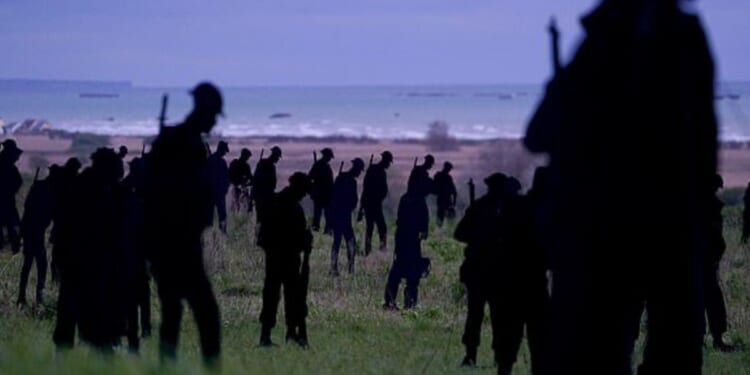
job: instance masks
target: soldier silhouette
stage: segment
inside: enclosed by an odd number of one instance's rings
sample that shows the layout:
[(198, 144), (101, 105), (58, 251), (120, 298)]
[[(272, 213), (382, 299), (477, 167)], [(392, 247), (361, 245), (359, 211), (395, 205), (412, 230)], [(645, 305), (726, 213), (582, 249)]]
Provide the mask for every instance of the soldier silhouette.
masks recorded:
[(331, 264), (329, 273), (333, 276), (339, 276), (338, 263), (338, 254), (342, 239), (344, 239), (347, 251), (347, 270), (350, 274), (354, 272), (355, 248), (355, 241), (352, 223), (352, 215), (357, 206), (358, 201), (357, 184), (357, 179), (364, 169), (364, 164), (363, 160), (359, 158), (352, 159), (352, 166), (349, 171), (343, 172), (338, 175), (335, 181), (333, 191), (333, 196), (330, 207), (333, 231), (333, 243), (331, 253)]
[[(121, 167), (124, 173), (125, 167), (124, 169), (125, 161), (129, 151), (127, 147), (123, 145), (121, 145), (118, 149), (118, 150), (117, 154), (121, 161)], [(124, 174), (123, 176), (120, 176), (120, 178), (124, 178)]]
[[(219, 227), (222, 232), (226, 235), (226, 220), (227, 216), (226, 205), (226, 198), (229, 188), (229, 173), (227, 163), (223, 157), (229, 152), (228, 144), (224, 141), (220, 141), (215, 152), (209, 156), (209, 165), (210, 179), (212, 187), (213, 200), (216, 212), (218, 213)], [(208, 223), (213, 224), (213, 214), (214, 210), (212, 207), (211, 214), (211, 219)]]
[(434, 181), (430, 178), (429, 173), (430, 169), (434, 166), (435, 160), (431, 154), (429, 154), (424, 157), (424, 163), (418, 166), (415, 159), (415, 164), (410, 174), (407, 185), (408, 190), (412, 185), (417, 184), (424, 185), (418, 188), (420, 190), (424, 190), (428, 194), (432, 194), (435, 192)]
[(321, 158), (315, 161), (309, 172), (309, 176), (312, 182), (312, 186), (310, 196), (313, 202), (313, 212), (312, 231), (319, 231), (321, 216), (324, 216), (326, 220), (324, 231), (327, 234), (331, 232), (330, 212), (329, 207), (332, 197), (334, 183), (333, 172), (330, 166), (330, 162), (334, 157), (333, 151), (329, 148), (325, 148), (321, 150)]
[(446, 161), (444, 164), (443, 169), (435, 174), (434, 181), (437, 197), (436, 201), (437, 205), (437, 222), (438, 226), (442, 226), (445, 218), (453, 219), (455, 216), (455, 208), (457, 196), (457, 191), (452, 177), (450, 173), (453, 168), (452, 163)]
[(268, 158), (262, 159), (258, 161), (251, 191), (251, 196), (255, 203), (257, 220), (262, 226), (263, 218), (265, 213), (263, 203), (268, 197), (272, 197), (275, 192), (277, 183), (276, 168), (276, 164), (282, 156), (282, 150), (277, 146), (271, 147), (271, 154)]
[(54, 169), (50, 168), (50, 174), (46, 180), (38, 180), (38, 173), (26, 197), (21, 225), (21, 234), (23, 241), (23, 251), (24, 259), (21, 272), (17, 305), (26, 305), (26, 291), (29, 275), (33, 262), (36, 261), (37, 271), (36, 302), (39, 305), (43, 304), (43, 291), (45, 287), (47, 268), (47, 252), (45, 246), (45, 233), (51, 222), (52, 218), (51, 196), (50, 179), (54, 179), (53, 173), (59, 173), (59, 166), (54, 165)]
[[(286, 322), (287, 327), (286, 340), (295, 342), (305, 348), (309, 345), (305, 320), (307, 309), (303, 287), (303, 278), (309, 277), (309, 265), (305, 271), (303, 263), (309, 262), (309, 254), (312, 248), (312, 234), (307, 225), (305, 214), (300, 202), (310, 191), (310, 178), (302, 172), (296, 172), (289, 179), (289, 186), (267, 201), (269, 211), (261, 228), (260, 245), (265, 251), (266, 266), (263, 293), (263, 303), (260, 319), (262, 325), (260, 342), (260, 346), (272, 346), (271, 331), (275, 324), (280, 295), (280, 290), (283, 284)], [(300, 260), (300, 255), (304, 255), (304, 260)]]
[(221, 346), (221, 329), (218, 306), (204, 267), (201, 236), (206, 226), (207, 218), (212, 207), (212, 193), (208, 160), (201, 137), (212, 129), (216, 123), (216, 117), (222, 113), (222, 96), (214, 85), (205, 82), (198, 85), (191, 91), (195, 107), (182, 124), (171, 127), (163, 127), (153, 144), (146, 160), (147, 168), (144, 200), (146, 237), (148, 244), (148, 252), (161, 303), (162, 321), (160, 329), (160, 356), (162, 360), (175, 359), (183, 308), (182, 301), (186, 300), (190, 306), (197, 323), (204, 362), (211, 367), (218, 366)]
[(426, 202), (426, 197), (429, 193), (429, 185), (422, 183), (409, 184), (406, 192), (400, 199), (398, 208), (395, 237), (395, 245), (393, 261), (387, 280), (384, 296), (384, 309), (397, 310), (396, 298), (401, 280), (406, 278), (406, 286), (404, 292), (404, 309), (415, 308), (418, 301), (418, 289), (420, 279), (426, 271), (428, 266), (421, 253), (421, 242), (428, 237), (429, 214)]
[[(682, 0), (658, 1), (604, 0), (582, 21), (586, 35), (572, 61), (555, 75), (528, 126), (524, 143), (530, 151), (549, 154), (549, 231), (539, 235), (554, 239), (550, 252), (552, 278), (550, 343), (545, 359), (548, 374), (630, 374), (635, 335), (632, 327), (637, 326), (644, 302), (648, 316), (646, 345), (639, 374), (701, 374), (704, 324), (702, 257), (709, 235), (706, 220), (710, 217), (712, 188), (717, 162), (717, 126), (714, 108), (714, 65), (699, 18), (682, 10)], [(671, 194), (653, 194), (654, 185)]]
[[(733, 352), (735, 347), (724, 342), (723, 336), (727, 329), (727, 312), (724, 297), (720, 285), (720, 264), (726, 248), (726, 244), (723, 237), (723, 220), (722, 211), (725, 204), (714, 194), (713, 199), (713, 209), (710, 222), (710, 238), (706, 251), (703, 270), (704, 274), (705, 307), (709, 330), (713, 339), (713, 348), (725, 352)], [(723, 178), (717, 174), (714, 180), (715, 193), (723, 187)]]
[(499, 339), (499, 324), (496, 309), (504, 308), (497, 303), (498, 277), (498, 254), (501, 241), (499, 228), (501, 224), (501, 212), (504, 207), (504, 191), (507, 178), (503, 173), (496, 173), (484, 179), (488, 193), (470, 205), (456, 227), (454, 237), (467, 245), (464, 252), (464, 260), (459, 271), (459, 277), (466, 289), (468, 306), (464, 332), (462, 340), (466, 353), (461, 365), (471, 367), (476, 366), (477, 356), (477, 349), (480, 343), (481, 326), (484, 319), (485, 304), (489, 304), (493, 335), (492, 347), (496, 350)]
[(73, 203), (69, 208), (72, 245), (60, 266), (61, 281), (58, 301), (57, 322), (53, 337), (54, 342), (59, 351), (73, 346), (76, 327), (79, 338), (104, 354), (111, 354), (121, 329), (122, 317), (119, 309), (121, 292), (119, 249), (120, 229), (122, 225), (123, 209), (122, 192), (117, 181), (122, 174), (121, 160), (112, 148), (99, 148), (91, 155), (92, 165), (76, 177), (70, 197)]
[(20, 224), (20, 220), (16, 205), (15, 197), (23, 183), (21, 176), (15, 164), (18, 160), (23, 151), (17, 147), (16, 142), (11, 139), (7, 139), (2, 142), (2, 149), (0, 152), (0, 250), (3, 249), (5, 242), (4, 231), (6, 232), (10, 245), (12, 253), (15, 254), (20, 251), (20, 240), (18, 232), (18, 228)]
[(249, 213), (252, 209), (252, 204), (249, 200), (249, 187), (251, 186), (253, 177), (250, 166), (248, 162), (252, 154), (250, 150), (246, 148), (242, 148), (239, 159), (232, 160), (229, 166), (229, 179), (232, 186), (232, 191), (233, 201), (232, 206), (235, 212), (240, 212), (243, 208)]
[(380, 243), (379, 247), (380, 251), (386, 251), (387, 241), (387, 228), (383, 212), (382, 203), (388, 194), (388, 186), (386, 170), (389, 168), (393, 161), (393, 155), (388, 151), (384, 151), (381, 155), (381, 160), (378, 164), (370, 165), (366, 173), (363, 184), (363, 189), (360, 210), (360, 215), (363, 213), (366, 220), (366, 228), (364, 245), (365, 255), (369, 255), (372, 248), (372, 238), (374, 227), (377, 226)]
[(144, 217), (145, 163), (142, 157), (134, 157), (129, 163), (129, 172), (122, 183), (125, 193), (125, 203), (121, 244), (123, 253), (121, 262), (123, 270), (123, 286), (125, 290), (122, 300), (125, 323), (125, 333), (128, 338), (131, 352), (137, 352), (139, 347), (138, 332), (140, 326), (140, 336), (146, 338), (151, 336), (150, 298), (150, 275), (147, 268)]

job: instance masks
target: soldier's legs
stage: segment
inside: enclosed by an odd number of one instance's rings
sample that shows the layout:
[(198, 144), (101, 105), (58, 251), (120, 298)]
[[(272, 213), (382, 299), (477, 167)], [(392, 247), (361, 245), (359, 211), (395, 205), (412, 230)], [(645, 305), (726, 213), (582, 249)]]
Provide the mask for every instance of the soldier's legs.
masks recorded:
[(19, 286), (19, 293), (17, 303), (20, 304), (26, 304), (26, 292), (28, 279), (34, 258), (34, 256), (25, 252), (21, 272)]
[(326, 222), (324, 228), (324, 234), (331, 234), (332, 230), (332, 219), (330, 209), (330, 202), (323, 206), (323, 215), (325, 219)]
[(725, 303), (722, 291), (719, 282), (718, 268), (719, 264), (717, 263), (705, 268), (704, 280), (706, 313), (708, 320), (708, 324), (710, 332), (715, 343), (722, 342), (722, 335), (727, 331), (727, 315)]
[(447, 210), (448, 206), (440, 205), (441, 204), (437, 205), (436, 213), (437, 219), (437, 223), (438, 227), (443, 225)]
[(18, 225), (10, 225), (7, 227), (8, 233), (8, 237), (10, 244), (12, 253), (17, 254), (20, 250), (20, 237), (18, 233)]
[(323, 206), (320, 201), (314, 200), (313, 203), (313, 217), (311, 229), (316, 232), (319, 231), (320, 227), (320, 222), (323, 210)]
[(481, 285), (476, 285), (476, 283), (466, 283), (467, 301), (467, 313), (462, 341), (466, 349), (466, 356), (470, 363), (466, 363), (466, 365), (474, 365), (476, 362), (476, 357), (477, 349), (480, 344), (481, 327), (484, 317), (484, 308), (487, 301), (486, 296)]
[(372, 237), (374, 230), (375, 223), (373, 215), (367, 209), (365, 216), (366, 226), (364, 242), (364, 256), (368, 256), (372, 249)]
[(375, 223), (377, 227), (380, 242), (379, 245), (379, 251), (386, 251), (387, 241), (387, 226), (385, 220), (385, 218), (383, 213), (382, 206), (379, 206), (376, 212), (375, 219)]
[(405, 309), (410, 309), (416, 307), (418, 300), (418, 289), (421, 276), (417, 271), (416, 273), (413, 269), (408, 272), (406, 279), (406, 284), (404, 292), (404, 305)]
[(397, 308), (396, 297), (398, 293), (399, 285), (401, 283), (402, 275), (402, 267), (399, 261), (394, 260), (388, 275), (384, 298), (385, 302), (384, 304), (384, 308), (395, 309)]
[(355, 250), (356, 244), (355, 246), (354, 234), (353, 229), (351, 224), (351, 220), (349, 220), (346, 227), (344, 228), (343, 235), (346, 242), (347, 254), (347, 270), (350, 274), (354, 272)]
[(175, 275), (161, 275), (157, 274), (156, 280), (161, 310), (160, 341), (159, 352), (161, 361), (171, 360), (175, 360), (181, 320), (183, 312), (182, 299), (179, 293), (180, 289), (178, 285), (180, 282)]
[(215, 199), (219, 222), (219, 227), (222, 232), (226, 234), (226, 222), (227, 218), (226, 201), (226, 195), (219, 194)]
[(79, 303), (77, 299), (77, 294), (76, 287), (70, 283), (72, 281), (61, 274), (59, 293), (58, 298), (56, 324), (53, 336), (53, 340), (58, 350), (72, 348), (74, 344), (76, 322), (78, 311)]
[(524, 319), (522, 310), (524, 309), (523, 303), (517, 298), (502, 298), (502, 296), (494, 296), (490, 298), (490, 307), (491, 321), (493, 332), (492, 346), (495, 353), (495, 358), (499, 370), (510, 370), (515, 362), (520, 345), (523, 337)]
[(263, 302), (261, 312), (259, 319), (262, 324), (264, 329), (268, 329), (268, 333), (270, 334), (270, 330), (276, 325), (276, 318), (280, 296), (280, 291), (282, 283), (282, 278), (280, 272), (279, 265), (274, 264), (272, 259), (269, 263), (268, 255), (266, 258), (266, 270), (263, 288)]
[(142, 275), (138, 281), (136, 293), (137, 306), (139, 311), (140, 319), (141, 335), (145, 338), (150, 336), (152, 328), (151, 323), (151, 311), (150, 307), (151, 297), (149, 279), (147, 275)]
[(36, 300), (39, 305), (43, 302), (43, 291), (46, 285), (46, 281), (47, 267), (48, 267), (46, 253), (43, 246), (39, 250), (35, 255), (37, 270)]
[(138, 324), (138, 304), (135, 292), (135, 290), (131, 292), (130, 300), (126, 307), (126, 333), (128, 341), (128, 348), (131, 353), (137, 354), (139, 350), (139, 344), (140, 344), (138, 332), (139, 325)]
[(200, 339), (202, 355), (205, 363), (212, 366), (218, 364), (219, 357), (221, 349), (221, 330), (219, 309), (213, 292), (211, 284), (206, 275), (203, 269), (195, 271), (195, 279), (190, 284), (190, 289), (187, 294), (187, 301), (191, 308), (198, 328)]
[(331, 257), (330, 274), (337, 276), (339, 272), (338, 271), (338, 256), (343, 234), (341, 229), (336, 225), (333, 230), (333, 240), (331, 252)]
[[(547, 340), (548, 330), (547, 315), (548, 309), (547, 305), (548, 297), (545, 288), (538, 291), (530, 291), (529, 296), (529, 303), (525, 312), (526, 330), (527, 343), (531, 359), (531, 374), (536, 375), (543, 374), (544, 362), (545, 364), (544, 356)], [(498, 305), (497, 308), (502, 308)]]

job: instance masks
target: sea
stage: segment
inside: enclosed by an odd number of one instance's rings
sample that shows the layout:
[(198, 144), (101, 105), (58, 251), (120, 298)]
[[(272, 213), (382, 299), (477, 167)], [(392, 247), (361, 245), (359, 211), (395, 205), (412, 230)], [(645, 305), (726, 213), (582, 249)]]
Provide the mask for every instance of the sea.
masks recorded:
[[(448, 124), (450, 133), (459, 139), (478, 140), (498, 138), (520, 138), (524, 133), (527, 121), (543, 95), (544, 85), (525, 84), (505, 85), (492, 85), (378, 86), (296, 87), (223, 87), (225, 117), (219, 120), (215, 133), (221, 136), (287, 136), (310, 137), (339, 136), (385, 139), (416, 139), (424, 137), (431, 123), (441, 121)], [(168, 95), (167, 124), (180, 122), (189, 111), (192, 103), (188, 88), (174, 87), (139, 87), (126, 82), (94, 82), (15, 80), (0, 80), (0, 123), (8, 126), (20, 121), (34, 119), (48, 122), (53, 128), (67, 131), (114, 135), (156, 135), (163, 94)], [(750, 82), (724, 82), (717, 86), (715, 103), (720, 121), (720, 135), (722, 140), (750, 141)]]

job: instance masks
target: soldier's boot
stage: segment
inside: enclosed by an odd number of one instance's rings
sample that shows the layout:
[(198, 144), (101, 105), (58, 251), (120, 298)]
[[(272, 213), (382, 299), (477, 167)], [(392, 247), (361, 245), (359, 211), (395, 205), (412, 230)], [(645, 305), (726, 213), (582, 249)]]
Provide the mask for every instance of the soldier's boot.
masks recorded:
[(285, 339), (286, 342), (292, 341), (297, 342), (298, 340), (298, 336), (297, 329), (295, 326), (289, 325), (287, 328)]
[(304, 321), (299, 324), (298, 328), (297, 337), (297, 342), (301, 347), (305, 349), (309, 348), (308, 336), (307, 335), (306, 324)]
[(353, 274), (354, 272), (355, 249), (355, 245), (354, 240), (347, 240), (346, 244), (347, 250), (347, 270), (349, 274)]
[(222, 233), (226, 235), (227, 233), (227, 225), (226, 221), (220, 221), (219, 224), (219, 228)]
[(379, 243), (379, 251), (384, 252), (387, 250), (387, 233), (385, 232), (380, 232), (379, 235), (380, 242)]
[(367, 256), (369, 255), (372, 249), (372, 243), (371, 245), (372, 239), (372, 234), (367, 234), (366, 232), (364, 242), (365, 242), (364, 247), (364, 255)]
[(332, 253), (331, 260), (331, 264), (329, 272), (329, 275), (336, 277), (339, 276), (338, 263), (338, 253)]
[(43, 289), (39, 288), (38, 288), (36, 292), (36, 304), (41, 306), (44, 302), (43, 293)]
[(25, 290), (22, 289), (19, 293), (19, 295), (16, 304), (19, 306), (25, 306), (27, 303), (26, 299), (26, 295)]
[(11, 247), (12, 254), (14, 254), (14, 255), (19, 253), (21, 249), (21, 240), (15, 227), (13, 229), (9, 228), (8, 231), (8, 235)]
[(461, 363), (461, 367), (476, 367), (477, 347), (471, 347), (467, 346), (466, 349), (466, 353)]
[(736, 351), (736, 349), (733, 345), (729, 344), (726, 343), (721, 335), (718, 335), (713, 337), (713, 347), (717, 350), (726, 353), (730, 353)]
[(267, 325), (265, 324), (266, 323), (262, 324), (261, 334), (259, 342), (260, 347), (269, 347), (274, 346), (274, 344), (271, 340), (271, 327)]

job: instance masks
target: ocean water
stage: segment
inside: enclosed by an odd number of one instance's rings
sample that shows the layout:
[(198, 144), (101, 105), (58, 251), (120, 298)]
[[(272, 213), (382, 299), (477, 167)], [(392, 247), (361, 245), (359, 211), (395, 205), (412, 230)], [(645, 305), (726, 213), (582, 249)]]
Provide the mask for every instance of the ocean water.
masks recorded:
[[(453, 135), (463, 139), (488, 139), (502, 137), (522, 137), (528, 119), (543, 94), (543, 85), (455, 85), (447, 86), (259, 87), (223, 88), (226, 118), (220, 119), (215, 131), (218, 135), (230, 136), (271, 135), (308, 136), (342, 135), (381, 138), (419, 138), (424, 136), (430, 123), (437, 120), (447, 122)], [(169, 94), (168, 123), (180, 122), (190, 109), (191, 101), (187, 88), (158, 88), (134, 87), (127, 83), (94, 83), (38, 81), (0, 81), (0, 117), (7, 124), (31, 118), (44, 119), (57, 129), (104, 134), (137, 135), (154, 135), (157, 131), (162, 94)], [(716, 106), (721, 125), (721, 137), (726, 140), (750, 140), (750, 83), (722, 83), (717, 90)], [(274, 113), (289, 115), (282, 118), (273, 118)]]

